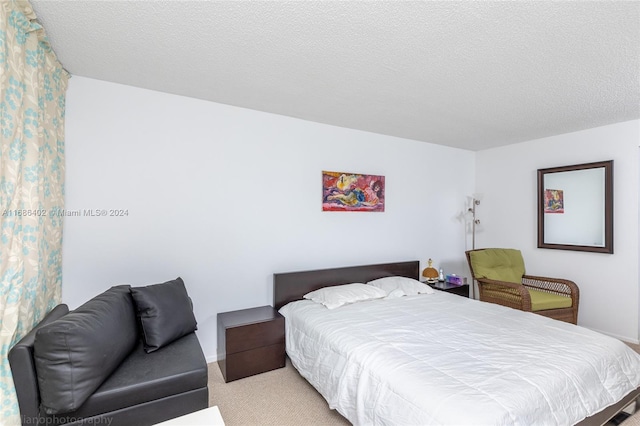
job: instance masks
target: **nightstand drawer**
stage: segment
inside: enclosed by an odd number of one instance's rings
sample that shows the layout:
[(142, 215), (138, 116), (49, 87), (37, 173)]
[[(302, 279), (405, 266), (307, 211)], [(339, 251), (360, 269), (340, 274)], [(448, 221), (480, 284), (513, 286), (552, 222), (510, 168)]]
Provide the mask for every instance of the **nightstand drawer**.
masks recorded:
[(427, 283), (430, 287), (437, 290), (446, 292), (469, 298), (470, 294), (470, 286), (467, 284), (458, 285), (445, 282), (438, 282), (436, 283)]
[(285, 340), (284, 333), (284, 317), (281, 316), (270, 321), (244, 325), (226, 329), (226, 354), (232, 354), (271, 345), (279, 344), (283, 345)]
[(261, 373), (284, 367), (285, 363), (285, 344), (276, 344), (227, 355), (226, 359), (221, 369), (226, 382), (235, 380)]

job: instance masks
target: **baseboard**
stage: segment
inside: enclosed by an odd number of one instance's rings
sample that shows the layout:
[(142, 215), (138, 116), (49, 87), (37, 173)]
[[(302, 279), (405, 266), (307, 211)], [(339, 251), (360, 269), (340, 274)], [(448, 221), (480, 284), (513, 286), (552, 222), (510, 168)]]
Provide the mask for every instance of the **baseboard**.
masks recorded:
[(632, 338), (625, 336), (616, 335), (616, 334), (604, 331), (589, 327), (584, 327), (593, 331), (615, 338), (624, 342), (635, 344), (640, 344), (640, 341), (636, 338)]

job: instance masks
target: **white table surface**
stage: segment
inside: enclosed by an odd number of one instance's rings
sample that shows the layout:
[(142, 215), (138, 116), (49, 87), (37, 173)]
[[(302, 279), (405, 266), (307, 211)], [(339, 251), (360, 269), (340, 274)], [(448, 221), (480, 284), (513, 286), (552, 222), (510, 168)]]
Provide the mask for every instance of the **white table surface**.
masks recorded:
[(208, 408), (190, 413), (179, 417), (162, 422), (157, 424), (157, 426), (176, 426), (180, 425), (187, 426), (205, 426), (209, 425), (214, 426), (224, 426), (224, 421), (217, 406), (213, 406)]

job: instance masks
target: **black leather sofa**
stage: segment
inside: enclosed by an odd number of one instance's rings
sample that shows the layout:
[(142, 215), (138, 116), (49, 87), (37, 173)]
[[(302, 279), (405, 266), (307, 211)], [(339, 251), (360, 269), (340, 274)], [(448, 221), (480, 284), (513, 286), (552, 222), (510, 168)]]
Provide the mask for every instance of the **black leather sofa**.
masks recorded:
[(182, 280), (178, 279), (166, 283), (144, 287), (116, 286), (97, 296), (70, 313), (65, 304), (58, 305), (42, 319), (40, 323), (11, 349), (8, 356), (15, 385), (23, 425), (47, 424), (96, 425), (150, 425), (208, 407), (207, 366), (201, 347), (194, 331), (196, 326), (192, 311), (191, 301), (186, 294)]

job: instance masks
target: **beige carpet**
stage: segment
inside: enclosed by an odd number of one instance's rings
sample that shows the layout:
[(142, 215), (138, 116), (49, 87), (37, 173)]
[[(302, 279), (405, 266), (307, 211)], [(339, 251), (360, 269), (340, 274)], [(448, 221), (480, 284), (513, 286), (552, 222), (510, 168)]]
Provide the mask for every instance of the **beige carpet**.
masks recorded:
[[(225, 384), (217, 363), (209, 363), (209, 405), (217, 405), (227, 426), (266, 426), (271, 425), (278, 426), (319, 425), (351, 425), (348, 421), (335, 411), (330, 409), (322, 396), (295, 370), (288, 359), (285, 368), (280, 369), (231, 382)], [(640, 411), (623, 422), (623, 426), (640, 426)], [(640, 345), (628, 344), (632, 348), (640, 353)]]
[(217, 363), (208, 364), (209, 378), (209, 405), (218, 405), (226, 426), (249, 426), (253, 425), (260, 426), (275, 425), (279, 426), (320, 425), (351, 425), (348, 421), (334, 410), (330, 409), (324, 398), (295, 370), (288, 359), (285, 368), (280, 369), (234, 381), (225, 384)]

